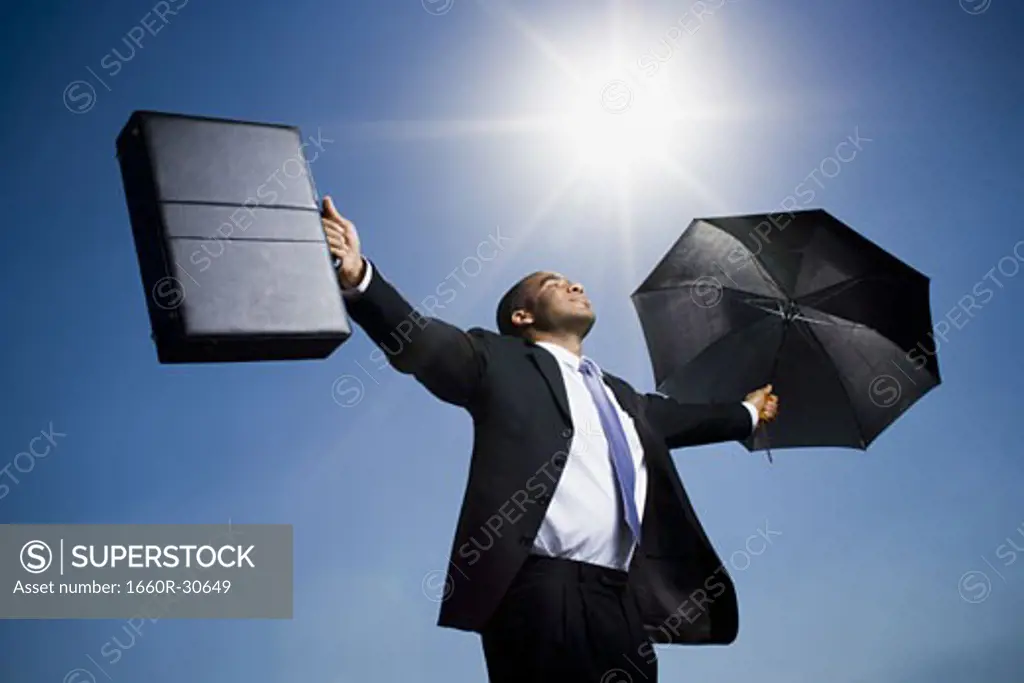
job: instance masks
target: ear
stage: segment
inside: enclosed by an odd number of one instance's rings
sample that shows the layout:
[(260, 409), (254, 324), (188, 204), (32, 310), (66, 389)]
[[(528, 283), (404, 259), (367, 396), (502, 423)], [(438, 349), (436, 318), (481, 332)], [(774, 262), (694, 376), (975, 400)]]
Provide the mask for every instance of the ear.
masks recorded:
[(511, 319), (514, 325), (519, 326), (526, 326), (534, 323), (533, 315), (527, 311), (522, 309), (518, 309), (512, 313)]

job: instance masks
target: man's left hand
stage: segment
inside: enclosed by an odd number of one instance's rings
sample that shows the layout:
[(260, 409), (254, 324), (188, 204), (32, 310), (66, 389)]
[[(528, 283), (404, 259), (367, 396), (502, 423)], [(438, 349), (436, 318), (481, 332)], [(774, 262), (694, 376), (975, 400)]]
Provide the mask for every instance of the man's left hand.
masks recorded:
[(746, 396), (745, 400), (755, 406), (760, 421), (771, 421), (777, 416), (779, 397), (772, 392), (772, 385), (768, 384), (750, 393)]

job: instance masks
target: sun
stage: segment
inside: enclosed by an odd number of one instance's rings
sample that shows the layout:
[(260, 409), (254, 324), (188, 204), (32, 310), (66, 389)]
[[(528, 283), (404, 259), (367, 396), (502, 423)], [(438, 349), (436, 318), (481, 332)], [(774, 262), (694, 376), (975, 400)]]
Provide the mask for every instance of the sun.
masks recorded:
[(378, 135), (395, 140), (494, 137), (507, 137), (512, 145), (516, 158), (529, 158), (549, 189), (536, 210), (537, 221), (565, 198), (578, 193), (606, 192), (606, 197), (614, 201), (625, 233), (636, 196), (653, 197), (666, 188), (676, 197), (685, 194), (706, 206), (724, 205), (723, 199), (706, 180), (729, 141), (719, 136), (720, 124), (749, 117), (749, 106), (717, 97), (708, 99), (694, 73), (705, 79), (729, 59), (711, 48), (688, 56), (685, 68), (648, 70), (635, 55), (646, 52), (625, 48), (623, 35), (637, 34), (624, 3), (609, 13), (608, 36), (598, 36), (594, 30), (574, 31), (566, 46), (547, 39), (508, 4), (496, 3), (490, 7), (540, 53), (545, 63), (543, 71), (513, 70), (494, 79), (500, 93), (500, 117), (365, 122), (354, 125), (353, 133), (363, 139)]
[(562, 109), (566, 114), (560, 118), (560, 152), (572, 160), (573, 164), (593, 173), (628, 170), (635, 173), (656, 165), (673, 147), (676, 142), (674, 132), (678, 118), (672, 102), (665, 95), (650, 88), (643, 88), (622, 78), (592, 79), (567, 97)]

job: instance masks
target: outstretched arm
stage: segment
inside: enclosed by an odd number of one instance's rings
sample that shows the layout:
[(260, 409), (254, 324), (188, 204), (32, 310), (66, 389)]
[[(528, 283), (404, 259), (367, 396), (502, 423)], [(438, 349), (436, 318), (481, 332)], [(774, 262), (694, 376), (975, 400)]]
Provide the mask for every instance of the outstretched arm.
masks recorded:
[(746, 400), (732, 404), (684, 404), (660, 394), (645, 394), (645, 413), (648, 420), (657, 432), (664, 436), (667, 445), (670, 449), (745, 439), (750, 436), (760, 421), (775, 419), (779, 400), (772, 392), (770, 384), (747, 395)]
[(756, 422), (756, 411), (752, 413), (747, 404), (738, 402), (733, 404), (685, 404), (659, 394), (645, 394), (646, 418), (658, 434), (662, 435), (669, 449), (746, 439), (751, 434)]
[(482, 384), (488, 360), (487, 337), (492, 334), (480, 329), (464, 331), (439, 319), (422, 315), (362, 256), (355, 226), (337, 212), (328, 196), (323, 206), (323, 225), (331, 253), (342, 262), (338, 269), (339, 280), (346, 298), (349, 315), (383, 351), (389, 362), (399, 372), (412, 375), (436, 396), (449, 403), (467, 407)]

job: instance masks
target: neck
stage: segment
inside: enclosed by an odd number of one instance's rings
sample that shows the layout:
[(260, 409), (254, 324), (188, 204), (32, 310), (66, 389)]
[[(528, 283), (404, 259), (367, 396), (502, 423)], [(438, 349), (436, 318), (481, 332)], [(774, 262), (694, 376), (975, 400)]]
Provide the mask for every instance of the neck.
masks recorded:
[(576, 335), (572, 333), (562, 332), (535, 332), (530, 339), (534, 342), (546, 342), (554, 344), (563, 348), (571, 352), (577, 356), (582, 356), (582, 340)]

